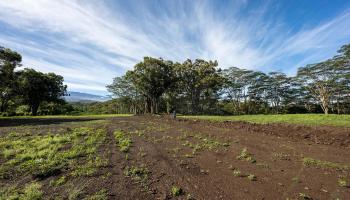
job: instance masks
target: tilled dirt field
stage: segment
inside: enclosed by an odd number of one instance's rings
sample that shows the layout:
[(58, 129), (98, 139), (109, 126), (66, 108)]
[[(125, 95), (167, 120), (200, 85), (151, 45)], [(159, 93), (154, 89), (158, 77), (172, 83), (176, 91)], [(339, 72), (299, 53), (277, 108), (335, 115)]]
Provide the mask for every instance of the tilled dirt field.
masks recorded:
[[(97, 154), (109, 161), (106, 165), (101, 165), (96, 172), (83, 176), (72, 176), (71, 165), (67, 165), (58, 172), (39, 178), (25, 172), (13, 176), (0, 179), (2, 188), (13, 186), (20, 188), (25, 184), (34, 181), (41, 183), (42, 197), (46, 199), (73, 199), (95, 198), (120, 199), (270, 199), (338, 199), (345, 200), (350, 199), (350, 128), (324, 127), (308, 127), (277, 124), (261, 125), (239, 122), (223, 122), (219, 123), (178, 119), (174, 120), (164, 117), (155, 117), (136, 116), (130, 117), (110, 118), (103, 122), (92, 125), (105, 130), (105, 136), (98, 148)], [(64, 130), (86, 125), (82, 122), (69, 122), (68, 118), (63, 122), (52, 124), (55, 120), (51, 119), (49, 121), (41, 120), (39, 125), (35, 126), (35, 121), (31, 122), (30, 126), (19, 126), (21, 122), (1, 123), (0, 134), (4, 137), (12, 132), (20, 132), (25, 129), (43, 136), (47, 132), (61, 134)], [(122, 136), (131, 140), (131, 144), (126, 151), (121, 149), (123, 143), (116, 137), (116, 132), (122, 133)], [(63, 185), (52, 184), (52, 180), (56, 180), (62, 176), (66, 177)], [(0, 164), (6, 163), (10, 158), (0, 155)], [(80, 190), (78, 195), (73, 196), (68, 194)], [(84, 163), (85, 157), (81, 157), (79, 162)]]

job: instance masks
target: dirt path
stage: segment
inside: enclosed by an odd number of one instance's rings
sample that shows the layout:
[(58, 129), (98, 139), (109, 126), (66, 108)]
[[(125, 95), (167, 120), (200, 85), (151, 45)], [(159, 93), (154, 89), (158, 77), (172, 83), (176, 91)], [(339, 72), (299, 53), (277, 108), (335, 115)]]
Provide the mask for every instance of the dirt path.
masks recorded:
[(111, 174), (106, 185), (104, 186), (108, 188), (109, 193), (108, 194), (110, 199), (153, 199), (151, 195), (146, 193), (141, 190), (142, 188), (138, 185), (126, 178), (123, 172), (124, 168), (127, 166), (127, 162), (125, 159), (125, 155), (122, 154), (118, 149), (115, 138), (114, 139), (113, 133), (116, 128), (112, 126), (108, 127), (107, 137), (106, 142), (107, 140), (107, 149), (105, 150), (109, 152), (109, 168), (107, 173), (111, 173)]

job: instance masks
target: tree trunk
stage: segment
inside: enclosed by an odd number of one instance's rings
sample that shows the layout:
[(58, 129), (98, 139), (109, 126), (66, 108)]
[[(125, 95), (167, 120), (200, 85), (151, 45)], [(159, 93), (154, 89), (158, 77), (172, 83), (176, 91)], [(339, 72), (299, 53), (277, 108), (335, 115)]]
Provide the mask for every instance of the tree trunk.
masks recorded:
[(31, 107), (32, 115), (35, 116), (37, 115), (38, 107), (39, 109), (39, 104), (33, 104)]

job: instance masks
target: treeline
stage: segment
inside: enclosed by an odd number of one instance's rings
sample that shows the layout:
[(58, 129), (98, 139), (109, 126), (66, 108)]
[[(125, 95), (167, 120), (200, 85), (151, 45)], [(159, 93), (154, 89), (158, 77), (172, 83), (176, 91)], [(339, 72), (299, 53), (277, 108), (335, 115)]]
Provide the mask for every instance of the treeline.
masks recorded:
[(65, 95), (67, 86), (63, 84), (63, 77), (52, 73), (44, 73), (28, 68), (20, 69), (22, 66), (21, 62), (22, 60), (22, 56), (16, 52), (4, 47), (0, 47), (0, 115), (4, 116), (21, 115), (28, 115), (30, 114), (35, 115), (39, 114), (43, 115), (48, 114), (60, 114), (69, 112), (73, 110), (73, 107), (67, 104), (61, 97)]
[[(149, 57), (145, 57), (143, 61), (135, 65), (133, 70), (127, 71), (125, 75), (114, 79), (112, 84), (107, 86), (108, 91), (115, 95), (116, 100), (106, 103), (110, 107), (109, 112), (118, 113), (132, 113), (136, 114), (147, 113), (153, 114), (163, 112), (169, 113), (174, 110), (183, 114), (232, 114), (236, 115), (245, 114), (292, 113), (315, 113), (320, 112), (342, 114), (350, 113), (350, 44), (341, 47), (337, 55), (323, 62), (308, 65), (298, 69), (296, 76), (290, 77), (280, 72), (274, 72), (266, 73), (233, 67), (223, 70), (219, 69), (217, 61), (193, 60), (187, 60), (182, 63), (175, 62)], [(106, 104), (100, 103), (101, 108)]]

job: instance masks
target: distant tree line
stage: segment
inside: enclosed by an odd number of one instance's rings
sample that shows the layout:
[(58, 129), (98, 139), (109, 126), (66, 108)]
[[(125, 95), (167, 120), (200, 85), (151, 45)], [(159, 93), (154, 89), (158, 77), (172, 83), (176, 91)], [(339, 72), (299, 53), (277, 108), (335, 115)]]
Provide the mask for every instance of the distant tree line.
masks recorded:
[(133, 70), (127, 71), (125, 75), (114, 79), (112, 84), (107, 86), (108, 91), (115, 95), (115, 100), (107, 103), (94, 104), (102, 107), (108, 104), (108, 112), (119, 113), (132, 113), (136, 114), (151, 113), (151, 114), (164, 112), (169, 113), (174, 110), (184, 114), (232, 114), (236, 115), (247, 114), (292, 113), (322, 113), (350, 114), (350, 44), (341, 47), (336, 56), (325, 61), (299, 68), (295, 77), (290, 77), (281, 72), (264, 73), (259, 71), (249, 70), (233, 67), (223, 70), (219, 69), (217, 61), (207, 61), (200, 59), (190, 60), (180, 63), (149, 57), (145, 57), (143, 61), (135, 65)]
[(33, 69), (27, 68), (20, 70), (21, 66), (22, 56), (16, 52), (4, 47), (0, 47), (0, 114), (4, 116), (13, 115), (26, 115), (30, 114), (34, 115), (41, 114), (58, 114), (65, 113), (73, 109), (73, 108), (66, 103), (61, 97), (66, 94), (66, 85), (63, 84), (63, 77), (52, 73), (45, 73), (39, 72)]

